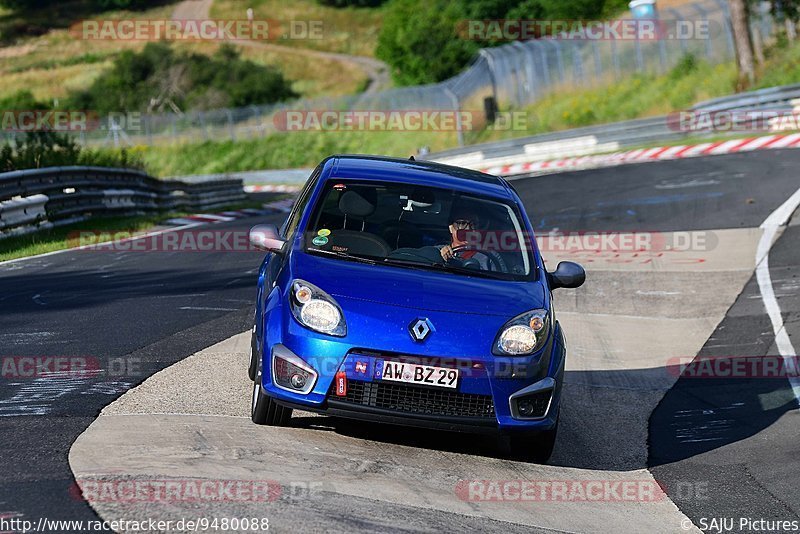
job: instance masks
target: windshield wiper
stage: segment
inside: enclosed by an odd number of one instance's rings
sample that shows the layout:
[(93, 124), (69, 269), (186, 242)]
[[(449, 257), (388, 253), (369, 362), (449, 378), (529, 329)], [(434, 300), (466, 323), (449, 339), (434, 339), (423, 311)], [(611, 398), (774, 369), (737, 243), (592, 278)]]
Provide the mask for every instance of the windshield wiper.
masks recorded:
[(374, 265), (378, 263), (376, 259), (373, 259), (365, 257), (351, 255), (345, 252), (337, 251), (331, 251), (319, 249), (308, 249), (308, 253), (317, 253), (325, 255), (329, 255), (339, 257), (347, 260), (351, 260)]
[(423, 261), (408, 260), (395, 258), (385, 258), (382, 262), (386, 264), (390, 264), (406, 266), (414, 268), (422, 268), (424, 269), (433, 267), (436, 268), (443, 268), (446, 266), (442, 263), (432, 263), (427, 260)]

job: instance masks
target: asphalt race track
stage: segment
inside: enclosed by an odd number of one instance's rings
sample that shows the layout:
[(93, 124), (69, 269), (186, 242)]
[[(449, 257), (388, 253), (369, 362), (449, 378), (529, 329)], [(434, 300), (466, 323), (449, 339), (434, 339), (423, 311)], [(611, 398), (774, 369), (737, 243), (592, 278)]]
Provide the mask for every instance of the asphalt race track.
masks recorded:
[[(58, 518), (92, 518), (93, 511), (69, 491), (74, 481), (67, 460), (68, 447), (94, 419), (101, 408), (144, 378), (199, 350), (247, 328), (254, 276), (261, 256), (257, 253), (145, 252), (85, 251), (73, 251), (0, 265), (0, 344), (4, 357), (83, 357), (98, 360), (98, 368), (111, 370), (108, 362), (114, 360), (118, 369), (110, 376), (80, 376), (19, 378), (4, 376), (0, 384), (0, 449), (5, 473), (0, 483), (0, 511)], [(246, 228), (250, 222), (233, 225), (221, 223), (214, 230)]]
[[(192, 517), (268, 517), (273, 531), (415, 531), (501, 530), (511, 532), (695, 532), (709, 518), (800, 519), (800, 468), (797, 463), (797, 399), (788, 378), (706, 378), (683, 375), (678, 364), (713, 356), (781, 356), (755, 271), (764, 221), (799, 189), (800, 150), (788, 149), (624, 166), (514, 180), (538, 232), (647, 232), (663, 246), (649, 252), (567, 251), (552, 245), (544, 253), (552, 269), (560, 258), (584, 262), (588, 281), (581, 289), (556, 292), (558, 320), (564, 325), (569, 348), (561, 427), (551, 465), (527, 464), (504, 459), (491, 439), (353, 423), (295, 412), (290, 428), (259, 427), (249, 422), (248, 333), (258, 252), (194, 252), (74, 251), (0, 265), (0, 357), (61, 356), (88, 358), (103, 371), (79, 377), (3, 377), (0, 386), (0, 457), (6, 475), (0, 483), (0, 514), (67, 519), (178, 519)], [(485, 501), (464, 490), (468, 482), (508, 480), (634, 482), (639, 487), (663, 487), (663, 498), (592, 501)], [(271, 482), (273, 491), (267, 500), (117, 499), (93, 493), (93, 482), (191, 480)], [(781, 230), (769, 254), (768, 275), (791, 342), (800, 344), (800, 229), (797, 219)], [(247, 230), (258, 218), (214, 225), (214, 230)], [(90, 503), (78, 498), (76, 477)]]

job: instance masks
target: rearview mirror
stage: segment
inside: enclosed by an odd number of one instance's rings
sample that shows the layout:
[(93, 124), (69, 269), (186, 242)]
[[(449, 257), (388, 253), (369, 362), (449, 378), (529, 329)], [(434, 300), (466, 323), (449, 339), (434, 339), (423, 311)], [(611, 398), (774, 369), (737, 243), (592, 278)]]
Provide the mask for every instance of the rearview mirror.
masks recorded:
[(579, 288), (585, 281), (586, 274), (584, 268), (579, 264), (569, 261), (562, 261), (557, 266), (555, 271), (547, 274), (549, 283), (551, 289), (564, 288)]
[(257, 248), (263, 250), (278, 253), (283, 253), (283, 248), (286, 242), (280, 238), (276, 226), (263, 224), (252, 227), (249, 233), (249, 239), (251, 244)]

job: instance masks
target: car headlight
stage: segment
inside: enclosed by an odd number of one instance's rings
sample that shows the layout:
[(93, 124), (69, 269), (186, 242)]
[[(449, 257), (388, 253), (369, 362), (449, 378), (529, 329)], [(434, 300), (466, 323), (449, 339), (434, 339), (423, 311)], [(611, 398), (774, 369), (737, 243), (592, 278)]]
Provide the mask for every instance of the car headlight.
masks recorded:
[(341, 309), (332, 297), (317, 287), (302, 280), (294, 280), (291, 286), (290, 302), (292, 313), (299, 323), (312, 330), (331, 335), (342, 337), (346, 335), (346, 324)]
[(506, 355), (517, 356), (531, 354), (540, 350), (547, 341), (549, 330), (549, 316), (546, 310), (536, 309), (521, 314), (514, 318), (504, 325), (499, 334), (493, 348), (493, 353), (497, 355)]

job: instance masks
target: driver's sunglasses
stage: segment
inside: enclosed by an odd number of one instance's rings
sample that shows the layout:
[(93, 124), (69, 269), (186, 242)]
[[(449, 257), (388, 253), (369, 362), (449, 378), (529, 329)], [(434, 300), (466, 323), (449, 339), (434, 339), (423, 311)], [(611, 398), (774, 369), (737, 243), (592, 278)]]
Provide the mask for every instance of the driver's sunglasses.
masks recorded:
[(458, 219), (453, 222), (454, 226), (455, 226), (460, 229), (471, 229), (473, 228), (473, 224), (470, 220), (462, 219)]

